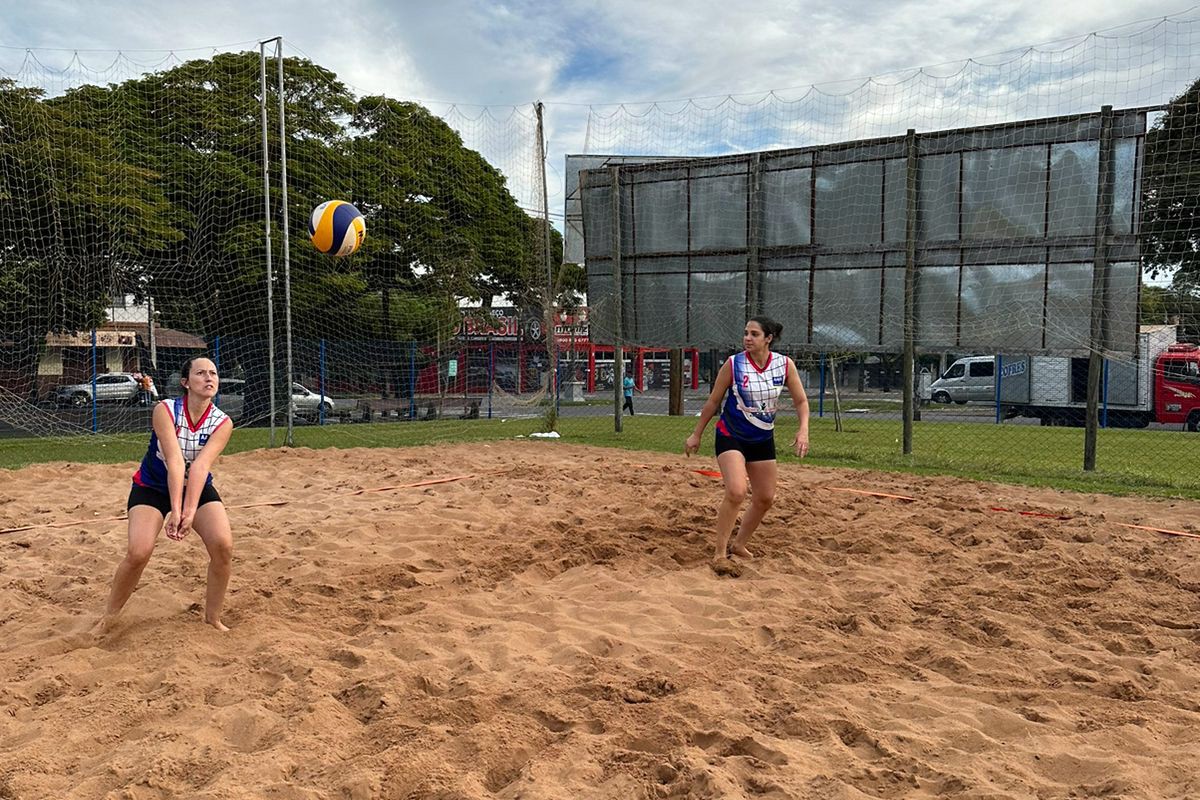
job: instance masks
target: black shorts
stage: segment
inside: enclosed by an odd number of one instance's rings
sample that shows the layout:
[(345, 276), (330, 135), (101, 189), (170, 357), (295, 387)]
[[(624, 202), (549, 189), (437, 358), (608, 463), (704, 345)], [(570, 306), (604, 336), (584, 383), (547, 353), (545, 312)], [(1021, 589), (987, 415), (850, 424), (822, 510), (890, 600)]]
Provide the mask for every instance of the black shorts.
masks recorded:
[(715, 442), (715, 451), (717, 456), (728, 451), (739, 451), (747, 462), (769, 461), (777, 459), (774, 437), (760, 442), (745, 442), (716, 431)]
[[(161, 492), (152, 488), (133, 484), (127, 502), (127, 510), (138, 505), (147, 505), (155, 508), (161, 512), (165, 518), (171, 512), (171, 502), (169, 494)], [(212, 483), (207, 483), (202, 492), (199, 501), (198, 506), (213, 502), (221, 502), (220, 496)]]

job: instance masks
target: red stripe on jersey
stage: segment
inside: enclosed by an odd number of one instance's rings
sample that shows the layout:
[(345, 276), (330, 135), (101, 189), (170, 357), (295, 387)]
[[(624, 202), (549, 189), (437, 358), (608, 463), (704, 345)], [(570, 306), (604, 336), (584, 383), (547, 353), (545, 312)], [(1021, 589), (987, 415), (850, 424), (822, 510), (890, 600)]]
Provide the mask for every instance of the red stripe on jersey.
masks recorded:
[(757, 372), (761, 373), (768, 369), (771, 363), (773, 355), (769, 350), (767, 362), (760, 368), (753, 360), (748, 351), (746, 351), (746, 361), (753, 365)]
[(190, 413), (189, 405), (185, 396), (183, 405), (187, 422), (191, 431), (196, 432), (207, 418), (212, 408), (212, 402), (207, 405), (203, 413), (198, 421), (193, 423)]

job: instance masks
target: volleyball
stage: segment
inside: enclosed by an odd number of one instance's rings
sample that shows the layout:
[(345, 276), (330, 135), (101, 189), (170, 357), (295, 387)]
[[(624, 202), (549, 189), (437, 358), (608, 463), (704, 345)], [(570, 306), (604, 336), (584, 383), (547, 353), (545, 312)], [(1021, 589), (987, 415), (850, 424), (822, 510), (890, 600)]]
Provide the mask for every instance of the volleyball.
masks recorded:
[(365, 220), (361, 212), (352, 204), (338, 200), (331, 200), (321, 204), (314, 209), (309, 221), (309, 233), (314, 245), (320, 252), (338, 257), (350, 255), (360, 247), (365, 238)]

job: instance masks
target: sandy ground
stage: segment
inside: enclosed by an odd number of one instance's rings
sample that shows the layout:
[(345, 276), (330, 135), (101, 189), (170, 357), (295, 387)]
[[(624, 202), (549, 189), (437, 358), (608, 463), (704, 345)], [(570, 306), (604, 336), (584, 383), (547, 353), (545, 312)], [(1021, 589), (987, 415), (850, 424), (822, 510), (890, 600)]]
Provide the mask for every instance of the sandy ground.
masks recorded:
[[(126, 542), (121, 514), (132, 465), (45, 465), (0, 474), (0, 527), (88, 519), (0, 536), (0, 799), (15, 798), (539, 798), (1200, 798), (1200, 541), (1122, 527), (1121, 522), (1197, 532), (1200, 503), (1089, 496), (968, 481), (786, 466), (778, 499), (735, 578), (710, 569), (711, 522), (721, 483), (692, 470), (716, 466), (713, 459), (576, 447), (559, 442), (513, 442), (399, 450), (258, 451), (222, 458), (216, 477), (235, 524), (235, 564), (223, 635), (200, 622), (206, 557), (198, 538), (160, 544), (117, 627), (101, 638), (89, 635)], [(436, 485), (352, 494), (357, 491), (463, 474), (475, 477)], [(913, 501), (854, 495), (838, 487), (908, 495)]]

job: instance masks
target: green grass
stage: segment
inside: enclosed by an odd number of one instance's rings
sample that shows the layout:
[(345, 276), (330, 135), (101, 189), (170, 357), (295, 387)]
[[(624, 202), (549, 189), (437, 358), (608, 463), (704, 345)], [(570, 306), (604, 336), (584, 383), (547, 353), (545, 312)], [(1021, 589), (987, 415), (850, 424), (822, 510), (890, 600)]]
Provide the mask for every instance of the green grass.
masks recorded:
[[(915, 423), (913, 456), (901, 455), (899, 421), (847, 417), (839, 433), (828, 416), (811, 422), (812, 453), (805, 464), (920, 474), (945, 474), (969, 478), (1110, 494), (1136, 494), (1200, 498), (1199, 437), (1181, 431), (1101, 430), (1098, 443), (1096, 472), (1082, 471), (1083, 429), (972, 423)], [(396, 447), (508, 439), (541, 430), (542, 419), (413, 422), (296, 427), (294, 444), (305, 447)], [(695, 417), (638, 416), (624, 419), (624, 432), (613, 433), (611, 417), (559, 418), (558, 429), (566, 443), (679, 453), (684, 440), (695, 424)], [(0, 440), (0, 468), (11, 469), (48, 461), (109, 463), (139, 460), (146, 448), (145, 434), (111, 436)], [(245, 451), (269, 446), (267, 429), (238, 429), (227, 452)], [(795, 419), (784, 419), (777, 432), (781, 462), (797, 462), (787, 450), (796, 429)], [(711, 460), (712, 434), (710, 425), (702, 452)], [(283, 431), (277, 429), (276, 444), (283, 444)]]

